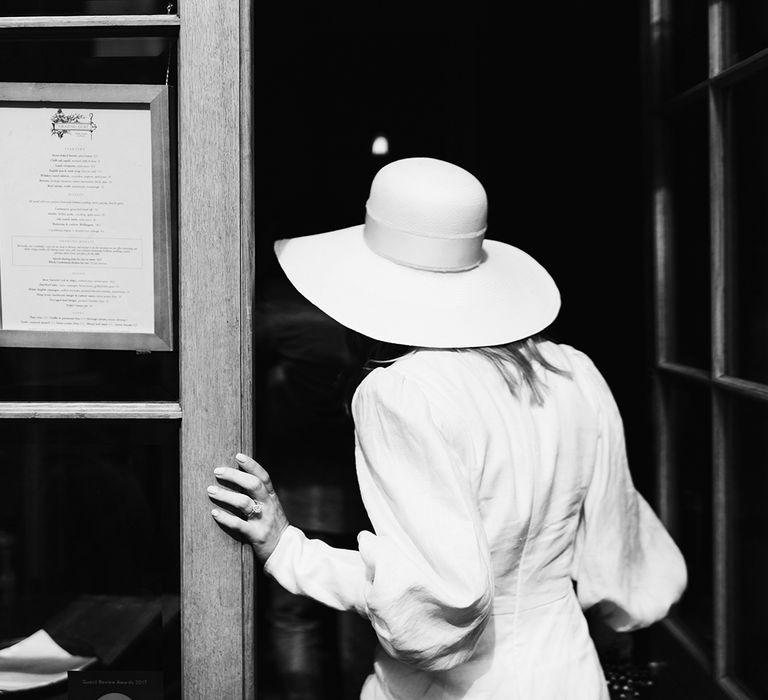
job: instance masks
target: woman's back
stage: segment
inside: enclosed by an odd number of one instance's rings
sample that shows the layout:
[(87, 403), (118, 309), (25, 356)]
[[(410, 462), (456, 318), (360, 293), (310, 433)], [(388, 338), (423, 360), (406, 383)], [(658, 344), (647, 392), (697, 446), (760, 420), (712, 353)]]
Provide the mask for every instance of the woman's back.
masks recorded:
[[(464, 599), (470, 604), (489, 596), (487, 623), (477, 637), (464, 636), (464, 645), (476, 644), (474, 653), (454, 666), (447, 650), (442, 667), (417, 670), (394, 659), (391, 648), (377, 660), (377, 679), (371, 681), (363, 698), (582, 698), (591, 700), (608, 696), (573, 584), (580, 578), (585, 606), (606, 599), (634, 624), (647, 624), (663, 614), (684, 584), (684, 568), (676, 548), (641, 497), (633, 489), (626, 464), (621, 419), (605, 382), (585, 355), (568, 346), (543, 343), (538, 348), (559, 374), (537, 366), (537, 373), (546, 386), (542, 403), (536, 402), (523, 381), (514, 395), (496, 367), (476, 351), (422, 350), (372, 372), (362, 385), (355, 402), (360, 485), (375, 528), (388, 531), (388, 507), (379, 502), (369, 481), (366, 461), (376, 460), (379, 450), (401, 450), (403, 445), (436, 430), (439, 440), (424, 439), (419, 460), (445, 481), (453, 479), (467, 487), (461, 517), (454, 523), (440, 507), (442, 485), (436, 485), (420, 508), (409, 509), (407, 532), (419, 532), (419, 547), (430, 547), (433, 572), (420, 571), (421, 581), (407, 583), (447, 600)], [(415, 639), (409, 640), (407, 626), (392, 638), (395, 646), (435, 649), (451, 634), (430, 615), (418, 615), (415, 604), (410, 622)], [(625, 582), (627, 575), (636, 583), (651, 583), (653, 589), (640, 601)], [(669, 581), (659, 581), (652, 568), (663, 560), (673, 565)], [(401, 412), (382, 416), (373, 404), (404, 406)], [(652, 544), (635, 530), (639, 518), (651, 532)], [(441, 562), (438, 550), (444, 548), (457, 567)], [(407, 472), (392, 471), (392, 478), (408, 479)], [(466, 538), (454, 531), (463, 526), (473, 535)], [(414, 489), (425, 487), (414, 474)]]

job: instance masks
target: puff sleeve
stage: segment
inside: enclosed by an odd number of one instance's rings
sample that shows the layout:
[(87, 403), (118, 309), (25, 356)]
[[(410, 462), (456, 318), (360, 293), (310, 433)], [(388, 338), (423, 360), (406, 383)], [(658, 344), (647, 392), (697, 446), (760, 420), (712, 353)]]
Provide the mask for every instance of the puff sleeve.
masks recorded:
[(354, 609), (369, 618), (383, 648), (394, 658), (422, 669), (441, 670), (453, 667), (470, 658), (489, 618), (494, 590), (489, 550), (475, 502), (468, 464), (464, 464), (435, 413), (437, 406), (426, 398), (420, 387), (392, 368), (374, 370), (357, 389), (352, 405), (356, 431), (356, 463), (361, 494), (376, 534), (362, 531), (358, 538), (359, 552), (336, 550), (316, 541), (308, 540), (294, 528), (289, 528), (265, 567), (286, 588), (343, 609)]
[(622, 632), (645, 627), (665, 617), (671, 607), (681, 596), (687, 584), (686, 565), (679, 549), (657, 516), (643, 497), (636, 491), (628, 468), (622, 419), (609, 387), (589, 358), (581, 354), (581, 363), (598, 409), (599, 434), (594, 471), (584, 502), (575, 542), (573, 574), (580, 603), (584, 609), (597, 605), (605, 620), (615, 630)]

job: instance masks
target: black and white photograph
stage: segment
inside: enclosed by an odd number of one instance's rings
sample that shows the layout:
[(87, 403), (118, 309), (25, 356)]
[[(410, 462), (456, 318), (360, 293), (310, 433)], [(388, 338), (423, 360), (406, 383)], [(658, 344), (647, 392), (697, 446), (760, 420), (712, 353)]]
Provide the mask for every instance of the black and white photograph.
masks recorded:
[(768, 122), (768, 4), (746, 0), (634, 0), (590, 3), (264, 3), (242, 0), (4, 0), (0, 4), (0, 696), (9, 700), (768, 700)]

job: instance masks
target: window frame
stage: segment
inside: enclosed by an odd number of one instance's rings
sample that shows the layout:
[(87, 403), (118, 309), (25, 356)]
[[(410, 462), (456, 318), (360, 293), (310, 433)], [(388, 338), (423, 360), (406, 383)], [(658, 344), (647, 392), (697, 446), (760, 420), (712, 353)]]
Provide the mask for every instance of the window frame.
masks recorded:
[[(711, 659), (687, 628), (672, 617), (662, 623), (667, 631), (729, 699), (756, 700), (736, 679), (733, 654), (734, 614), (730, 603), (734, 587), (730, 535), (734, 527), (732, 474), (728, 402), (744, 397), (768, 403), (768, 385), (731, 375), (729, 351), (735, 342), (730, 309), (730, 286), (735, 274), (729, 242), (734, 232), (730, 120), (730, 88), (758, 72), (768, 73), (768, 48), (738, 61), (732, 49), (732, 18), (729, 0), (710, 0), (708, 6), (709, 78), (674, 95), (668, 89), (672, 0), (648, 0), (645, 7), (645, 58), (649, 67), (647, 129), (649, 144), (649, 220), (653, 252), (654, 325), (653, 410), (656, 435), (655, 454), (658, 506), (662, 518), (673, 530), (676, 519), (674, 491), (675, 477), (672, 453), (674, 419), (663, 397), (669, 381), (695, 382), (709, 387), (712, 422), (712, 458), (713, 548), (713, 621), (714, 645)], [(691, 100), (704, 97), (708, 105), (710, 264), (711, 369), (707, 371), (671, 360), (676, 338), (672, 312), (674, 280), (671, 252), (674, 237), (665, 120)]]

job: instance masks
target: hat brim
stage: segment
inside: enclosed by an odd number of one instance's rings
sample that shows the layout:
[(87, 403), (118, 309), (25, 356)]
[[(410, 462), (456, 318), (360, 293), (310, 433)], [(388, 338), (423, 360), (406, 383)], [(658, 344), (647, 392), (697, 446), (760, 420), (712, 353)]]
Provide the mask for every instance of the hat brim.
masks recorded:
[(433, 272), (403, 266), (381, 257), (370, 250), (363, 238), (364, 224), (330, 232), (276, 241), (275, 250), (279, 263), (290, 281), (300, 293), (321, 310), (344, 326), (377, 340), (418, 347), (445, 348), (479, 347), (505, 344), (540, 332), (552, 323), (560, 309), (560, 294), (550, 274), (527, 253), (511, 245), (486, 239), (483, 244), (483, 261), (474, 269), (462, 272)]

